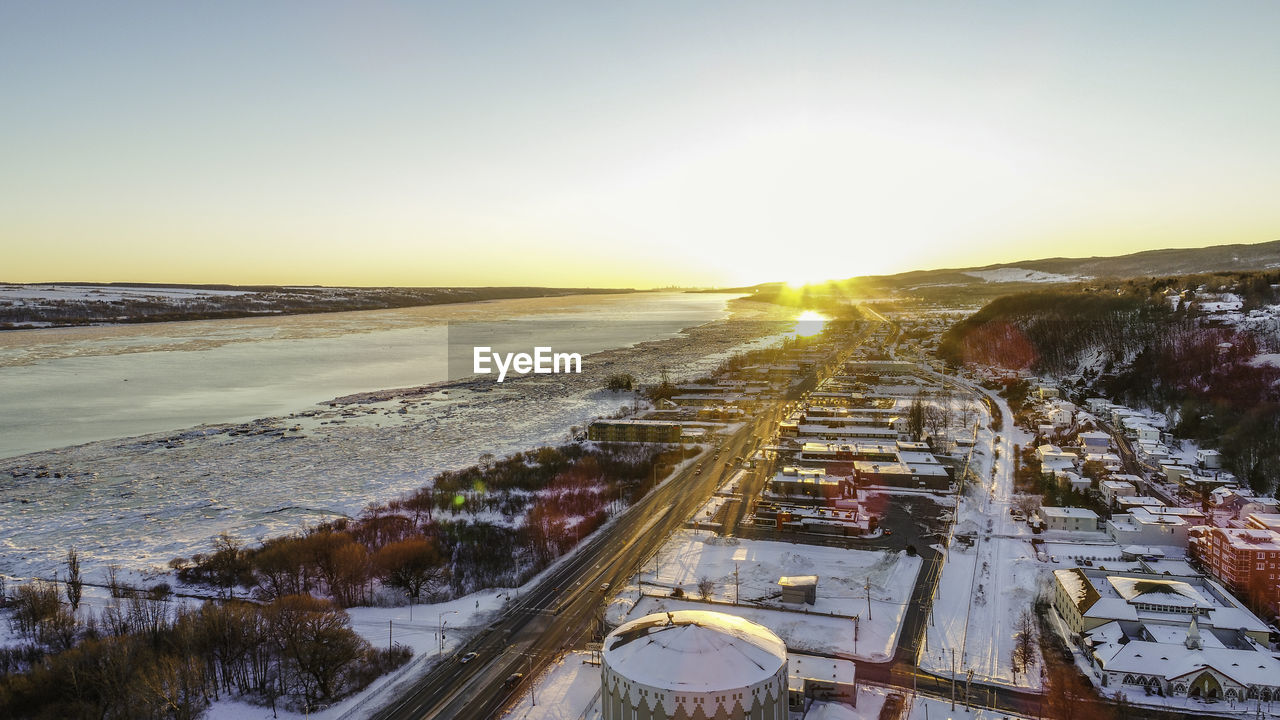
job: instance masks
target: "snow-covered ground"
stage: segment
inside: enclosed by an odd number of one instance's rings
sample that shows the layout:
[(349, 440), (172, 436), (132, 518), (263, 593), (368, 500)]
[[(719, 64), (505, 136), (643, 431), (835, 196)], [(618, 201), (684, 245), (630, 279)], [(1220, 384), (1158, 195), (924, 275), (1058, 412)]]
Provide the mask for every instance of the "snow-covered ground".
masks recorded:
[(987, 282), (1001, 283), (1016, 282), (1049, 283), (1071, 282), (1085, 278), (1014, 267), (984, 270), (967, 271), (963, 274), (981, 279)]
[(1031, 438), (1014, 425), (1006, 402), (994, 395), (1005, 420), (998, 439), (988, 423), (979, 431), (975, 453), (975, 473), (983, 482), (970, 483), (957, 505), (955, 533), (975, 536), (972, 548), (953, 541), (946, 554), (920, 660), (921, 669), (941, 675), (951, 674), (953, 651), (957, 674), (973, 669), (975, 679), (1012, 686), (1037, 688), (1041, 685), (1038, 672), (1014, 674), (1012, 664), (1016, 620), (1025, 611), (1030, 612), (1043, 575), (1048, 572), (1048, 565), (1036, 561), (1029, 542), (1030, 530), (1012, 519), (1009, 512), (1013, 498), (1013, 445), (1025, 445)]
[(168, 287), (91, 286), (49, 284), (41, 285), (12, 285), (0, 284), (0, 303), (15, 302), (37, 303), (68, 300), (110, 302), (159, 298), (174, 299), (188, 299), (205, 297), (242, 295), (253, 291)]
[[(653, 612), (676, 609), (710, 609), (742, 616), (772, 629), (794, 650), (846, 654), (873, 661), (890, 659), (922, 560), (904, 554), (720, 537), (695, 531), (679, 530), (646, 565), (640, 579), (645, 596), (641, 598), (635, 586), (626, 587), (614, 597), (606, 618), (611, 626)], [(819, 575), (817, 601), (814, 606), (781, 603), (778, 578), (796, 575)], [(699, 581), (705, 577), (713, 586), (709, 596), (712, 606), (699, 602)], [(854, 649), (852, 616), (859, 616), (858, 641)], [(669, 597), (675, 587), (685, 592), (684, 601)], [(870, 581), (870, 617), (869, 621), (866, 584)], [(738, 605), (734, 606), (736, 568)]]
[(576, 650), (566, 654), (550, 665), (537, 679), (529, 691), (524, 692), (504, 717), (513, 720), (596, 720), (600, 719), (601, 672), (598, 665), (590, 663), (591, 653)]

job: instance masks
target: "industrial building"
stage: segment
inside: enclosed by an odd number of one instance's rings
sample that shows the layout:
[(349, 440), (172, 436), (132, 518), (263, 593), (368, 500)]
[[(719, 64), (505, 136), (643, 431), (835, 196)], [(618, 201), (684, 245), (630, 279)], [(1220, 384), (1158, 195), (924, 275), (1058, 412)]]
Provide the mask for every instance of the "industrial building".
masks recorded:
[(651, 614), (623, 624), (604, 639), (601, 660), (601, 707), (603, 720), (688, 720), (695, 718), (730, 720), (788, 720), (788, 673), (786, 645), (769, 629), (739, 617), (716, 612), (691, 610)]

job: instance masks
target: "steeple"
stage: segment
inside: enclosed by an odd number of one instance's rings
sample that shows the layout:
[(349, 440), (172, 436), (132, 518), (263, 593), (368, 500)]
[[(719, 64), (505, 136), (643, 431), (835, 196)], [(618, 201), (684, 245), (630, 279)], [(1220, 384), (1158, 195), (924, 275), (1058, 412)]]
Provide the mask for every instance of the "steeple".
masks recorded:
[(1196, 617), (1193, 615), (1184, 643), (1187, 648), (1193, 650), (1199, 650), (1203, 647)]

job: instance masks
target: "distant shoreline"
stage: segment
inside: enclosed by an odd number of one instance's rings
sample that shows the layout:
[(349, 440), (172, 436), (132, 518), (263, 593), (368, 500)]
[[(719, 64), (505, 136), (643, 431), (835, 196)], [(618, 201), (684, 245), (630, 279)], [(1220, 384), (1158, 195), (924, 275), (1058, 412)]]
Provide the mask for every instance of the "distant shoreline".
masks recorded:
[(629, 288), (565, 288), (520, 286), (498, 287), (375, 288), (282, 286), (278, 287), (215, 285), (62, 282), (26, 284), (0, 283), (0, 331), (8, 331), (249, 318), (393, 309), (511, 299), (604, 294), (628, 294), (646, 292)]

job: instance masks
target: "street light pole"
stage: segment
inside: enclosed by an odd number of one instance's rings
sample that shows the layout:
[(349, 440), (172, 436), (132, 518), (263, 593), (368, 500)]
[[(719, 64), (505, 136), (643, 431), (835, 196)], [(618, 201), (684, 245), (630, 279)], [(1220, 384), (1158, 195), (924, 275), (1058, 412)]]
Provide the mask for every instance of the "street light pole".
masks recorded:
[(438, 618), (438, 634), (439, 650), (438, 654), (443, 654), (444, 646), (444, 631), (445, 623), (444, 616), (450, 614), (457, 614), (458, 611), (443, 611)]
[(951, 710), (955, 710), (955, 658), (954, 647), (951, 650)]

